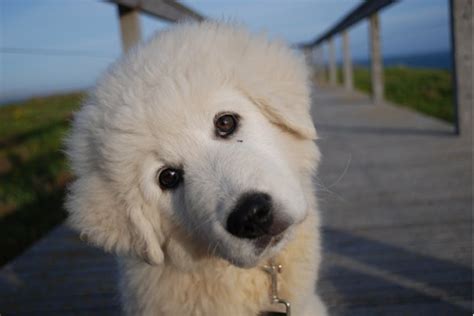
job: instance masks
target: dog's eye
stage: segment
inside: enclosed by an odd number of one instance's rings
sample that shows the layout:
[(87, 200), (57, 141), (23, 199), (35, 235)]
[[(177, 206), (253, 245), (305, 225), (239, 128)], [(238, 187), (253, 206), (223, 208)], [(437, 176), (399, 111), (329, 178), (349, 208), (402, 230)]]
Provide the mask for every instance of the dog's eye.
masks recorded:
[(159, 184), (162, 189), (162, 190), (166, 190), (176, 188), (182, 180), (182, 171), (178, 169), (168, 168), (164, 169), (160, 171), (158, 177)]
[(214, 123), (216, 130), (216, 135), (223, 138), (227, 137), (230, 135), (234, 133), (238, 126), (239, 117), (237, 114), (233, 113), (223, 113), (217, 115), (214, 121)]

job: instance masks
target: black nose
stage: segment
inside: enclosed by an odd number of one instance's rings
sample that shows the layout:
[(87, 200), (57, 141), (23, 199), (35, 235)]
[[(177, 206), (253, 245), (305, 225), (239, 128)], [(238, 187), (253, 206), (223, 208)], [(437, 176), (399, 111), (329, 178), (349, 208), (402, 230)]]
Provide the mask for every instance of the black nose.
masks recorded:
[(273, 215), (271, 198), (268, 194), (256, 192), (254, 193), (248, 193), (239, 198), (234, 209), (227, 219), (227, 229), (231, 234), (241, 238), (245, 238), (254, 239), (269, 233), (270, 228), (273, 222)]

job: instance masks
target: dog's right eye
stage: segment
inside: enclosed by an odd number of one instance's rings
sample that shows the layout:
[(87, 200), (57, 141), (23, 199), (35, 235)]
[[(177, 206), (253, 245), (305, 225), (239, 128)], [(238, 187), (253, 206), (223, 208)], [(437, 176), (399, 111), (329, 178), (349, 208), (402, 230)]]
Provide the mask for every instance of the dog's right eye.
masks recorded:
[(183, 176), (183, 172), (181, 170), (172, 168), (165, 168), (159, 172), (158, 179), (159, 184), (162, 190), (167, 190), (176, 188), (182, 180)]
[(223, 112), (225, 113), (218, 113), (215, 118), (214, 121), (216, 135), (222, 138), (225, 138), (229, 136), (235, 132), (238, 127), (239, 119), (240, 118), (238, 114), (234, 113), (227, 113)]

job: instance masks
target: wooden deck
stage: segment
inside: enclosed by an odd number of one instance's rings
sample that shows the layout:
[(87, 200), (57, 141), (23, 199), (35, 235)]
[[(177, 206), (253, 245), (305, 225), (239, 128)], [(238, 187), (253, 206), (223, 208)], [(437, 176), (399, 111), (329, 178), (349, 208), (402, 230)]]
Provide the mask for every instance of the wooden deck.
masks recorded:
[(339, 90), (326, 90), (315, 90), (315, 104), (313, 116), (321, 138), (319, 143), (324, 156), (319, 181), (319, 195), (323, 212), (325, 255), (319, 286), (319, 291), (330, 308), (332, 315), (463, 315), (472, 314), (472, 146), (471, 139), (454, 137), (451, 126), (399, 107), (372, 106), (365, 96), (346, 96)]
[[(384, 106), (372, 106), (365, 96), (345, 95), (339, 90), (315, 89), (314, 117), (320, 136), (319, 143), (324, 156), (317, 182), (323, 217), (324, 257), (318, 289), (332, 315), (467, 315), (472, 313), (472, 140), (453, 136), (451, 126), (398, 107)], [(21, 256), (0, 270), (0, 312), (1, 316), (14, 315), (115, 315), (119, 313), (115, 279), (116, 269), (112, 257), (85, 245), (66, 227), (60, 226)]]

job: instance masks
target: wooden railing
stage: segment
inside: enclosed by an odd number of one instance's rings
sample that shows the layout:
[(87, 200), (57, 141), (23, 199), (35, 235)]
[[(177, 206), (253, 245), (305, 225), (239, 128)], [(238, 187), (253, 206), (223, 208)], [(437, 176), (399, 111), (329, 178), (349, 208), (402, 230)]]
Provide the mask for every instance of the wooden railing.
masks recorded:
[(329, 83), (336, 86), (337, 80), (337, 69), (336, 54), (334, 46), (334, 38), (341, 33), (343, 41), (343, 79), (345, 88), (349, 91), (353, 91), (353, 74), (352, 59), (350, 51), (349, 28), (364, 19), (369, 19), (370, 57), (371, 71), (372, 93), (373, 102), (377, 104), (383, 102), (384, 92), (383, 69), (383, 63), (380, 44), (380, 33), (379, 11), (399, 0), (377, 0), (363, 2), (349, 13), (332, 27), (320, 36), (311, 42), (299, 45), (310, 55), (315, 55), (317, 74), (320, 78), (325, 70), (323, 59), (323, 46), (327, 41), (328, 45), (328, 55)]
[[(334, 46), (334, 40), (337, 35), (342, 35), (343, 61), (343, 79), (345, 90), (353, 91), (353, 70), (348, 31), (355, 24), (365, 19), (369, 19), (370, 59), (372, 98), (374, 104), (381, 104), (384, 100), (383, 61), (380, 44), (381, 30), (379, 18), (379, 12), (383, 9), (399, 1), (400, 0), (368, 0), (363, 2), (323, 34), (312, 41), (298, 45), (302, 49), (311, 61), (316, 79), (323, 80), (326, 76), (326, 65), (324, 59), (324, 46), (327, 42), (328, 50), (328, 80), (331, 85), (337, 85), (337, 69), (336, 54)], [(472, 117), (473, 95), (472, 60), (473, 34), (473, 0), (446, 0), (450, 2), (451, 24), (451, 48), (453, 59), (453, 79), (455, 126), (455, 133), (460, 134), (463, 130), (463, 135), (472, 140)]]

